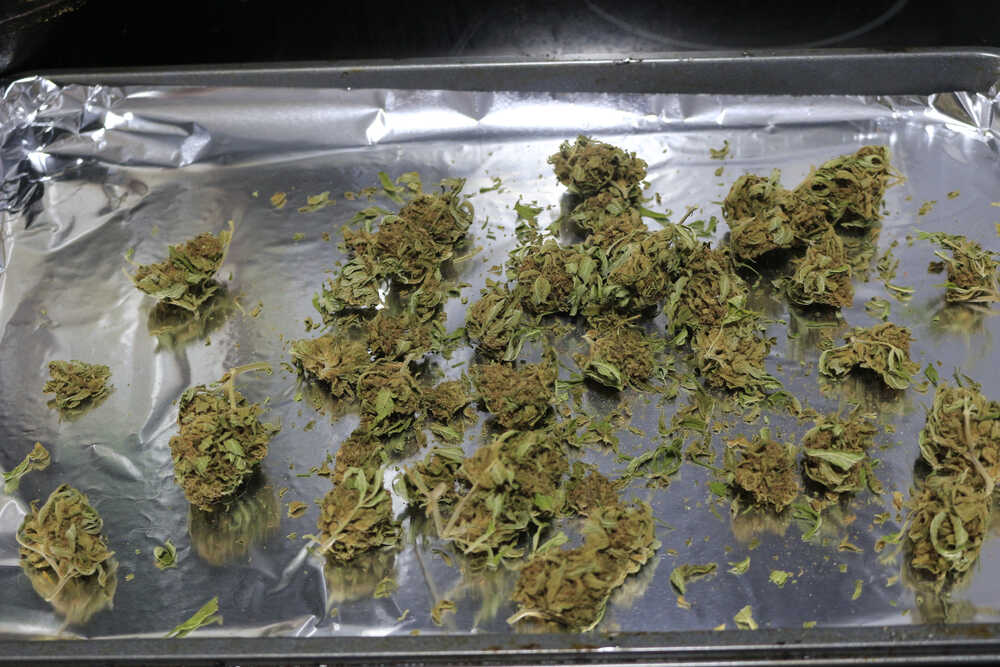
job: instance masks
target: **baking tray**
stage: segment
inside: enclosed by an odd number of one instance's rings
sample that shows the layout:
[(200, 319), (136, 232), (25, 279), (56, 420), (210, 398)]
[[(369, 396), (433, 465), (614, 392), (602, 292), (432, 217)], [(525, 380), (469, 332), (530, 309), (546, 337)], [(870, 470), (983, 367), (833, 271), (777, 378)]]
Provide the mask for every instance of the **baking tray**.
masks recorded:
[[(563, 61), (498, 59), (487, 61), (447, 60), (386, 63), (356, 63), (39, 73), (58, 83), (177, 86), (269, 86), (538, 91), (574, 91), (644, 93), (923, 95), (946, 90), (993, 95), (1000, 72), (1000, 53), (991, 50), (953, 49), (882, 53), (867, 51), (669, 55), (638, 59), (589, 58)], [(668, 661), (692, 663), (739, 663), (774, 664), (803, 659), (844, 662), (922, 662), (949, 656), (966, 661), (988, 661), (1000, 657), (1000, 627), (995, 623), (951, 626), (902, 626), (719, 633), (699, 632), (568, 635), (492, 635), (359, 638), (190, 638), (180, 642), (126, 639), (79, 642), (0, 641), (0, 661), (16, 664), (45, 663), (205, 664), (291, 661), (305, 663), (364, 661), (420, 663), (446, 662), (503, 663), (585, 661), (605, 664)]]

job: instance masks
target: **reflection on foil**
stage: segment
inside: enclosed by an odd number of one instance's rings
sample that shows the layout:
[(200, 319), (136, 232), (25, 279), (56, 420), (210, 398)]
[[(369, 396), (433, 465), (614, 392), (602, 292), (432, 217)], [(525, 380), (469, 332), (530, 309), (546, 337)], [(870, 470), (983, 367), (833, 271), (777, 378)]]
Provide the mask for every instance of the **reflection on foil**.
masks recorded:
[(263, 474), (258, 472), (247, 482), (242, 490), (237, 492), (235, 498), (220, 504), (212, 511), (205, 511), (192, 505), (189, 509), (188, 525), (191, 541), (200, 557), (211, 565), (220, 566), (230, 563), (246, 555), (253, 546), (264, 542), (277, 531), (280, 525), (281, 506), (274, 487), (267, 483)]
[(151, 310), (147, 322), (147, 329), (150, 335), (156, 337), (160, 345), (169, 349), (181, 348), (193, 342), (204, 341), (215, 331), (221, 327), (235, 308), (235, 302), (223, 286), (193, 311), (159, 301)]

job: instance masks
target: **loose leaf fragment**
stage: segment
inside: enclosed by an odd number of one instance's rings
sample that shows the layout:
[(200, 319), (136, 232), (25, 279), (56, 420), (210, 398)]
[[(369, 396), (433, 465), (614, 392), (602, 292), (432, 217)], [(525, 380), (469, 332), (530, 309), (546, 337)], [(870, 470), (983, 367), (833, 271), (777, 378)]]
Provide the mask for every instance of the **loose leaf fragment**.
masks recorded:
[(751, 605), (747, 605), (740, 610), (734, 617), (737, 627), (744, 630), (757, 630), (759, 626), (753, 617)]
[(751, 562), (751, 557), (747, 556), (744, 560), (737, 562), (729, 562), (730, 567), (727, 571), (731, 574), (739, 576), (747, 572)]
[(218, 613), (219, 609), (218, 598), (219, 597), (215, 596), (207, 602), (187, 620), (178, 625), (164, 636), (167, 638), (181, 638), (200, 628), (213, 624), (223, 625), (223, 617)]
[(677, 591), (682, 595), (686, 594), (686, 587), (688, 582), (694, 581), (705, 577), (715, 573), (717, 569), (717, 563), (712, 562), (705, 564), (683, 564), (673, 569), (670, 576), (670, 582)]
[(454, 613), (456, 609), (455, 603), (450, 600), (443, 599), (434, 605), (431, 611), (431, 620), (438, 626), (443, 626), (443, 616), (447, 613)]
[(164, 570), (177, 567), (177, 553), (176, 548), (168, 538), (163, 545), (154, 547), (153, 552), (155, 566), (160, 570)]
[(10, 471), (2, 473), (4, 481), (4, 493), (9, 494), (13, 494), (19, 488), (20, 480), (27, 474), (32, 471), (38, 471), (45, 470), (49, 466), (51, 461), (50, 454), (40, 442), (36, 442), (31, 452), (29, 452), (21, 462)]

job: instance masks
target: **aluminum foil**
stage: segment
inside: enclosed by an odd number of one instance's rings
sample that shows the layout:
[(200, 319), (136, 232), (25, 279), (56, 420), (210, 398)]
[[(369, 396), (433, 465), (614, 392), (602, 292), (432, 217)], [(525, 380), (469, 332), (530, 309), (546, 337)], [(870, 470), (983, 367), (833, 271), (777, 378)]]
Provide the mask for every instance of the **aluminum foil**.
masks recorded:
[[(475, 300), (491, 266), (503, 262), (513, 245), (514, 203), (520, 198), (545, 205), (541, 223), (556, 219), (567, 200), (545, 161), (562, 141), (584, 132), (635, 151), (649, 163), (650, 207), (720, 217), (719, 203), (738, 174), (782, 168), (785, 185), (795, 185), (816, 164), (869, 143), (886, 143), (906, 181), (890, 189), (879, 251), (896, 241), (901, 265), (895, 282), (917, 290), (908, 304), (892, 300), (876, 277), (856, 284), (855, 306), (843, 313), (848, 325), (875, 324), (862, 306), (871, 295), (890, 298), (893, 320), (914, 331), (913, 357), (923, 365), (940, 361), (942, 377), (957, 367), (998, 397), (1000, 318), (957, 320), (943, 307), (941, 279), (926, 272), (932, 248), (906, 239), (918, 229), (959, 232), (996, 247), (1000, 192), (998, 98), (948, 92), (929, 97), (806, 97), (477, 93), (438, 91), (63, 87), (35, 77), (10, 84), (0, 104), (0, 249), (0, 467), (9, 471), (38, 440), (53, 452), (51, 468), (25, 476), (16, 497), (0, 496), (0, 635), (161, 636), (216, 594), (226, 623), (203, 634), (272, 636), (350, 634), (506, 632), (516, 572), (472, 573), (396, 498), (405, 533), (403, 549), (326, 573), (301, 536), (313, 531), (326, 480), (308, 475), (357, 424), (355, 414), (332, 419), (314, 412), (291, 373), (281, 369), (289, 341), (303, 336), (313, 294), (342, 255), (337, 249), (340, 226), (369, 202), (341, 196), (378, 183), (377, 173), (420, 172), (426, 187), (445, 177), (464, 177), (477, 214), (472, 234), (481, 254), (459, 266), (465, 296)], [(878, 537), (900, 529), (893, 507), (864, 493), (824, 526), (825, 546), (802, 542), (802, 526), (788, 520), (731, 518), (708, 490), (709, 470), (686, 463), (669, 488), (653, 490), (634, 482), (627, 494), (653, 503), (663, 544), (655, 559), (614, 595), (599, 631), (663, 631), (734, 627), (733, 615), (747, 604), (762, 627), (907, 624), (935, 619), (926, 602), (905, 585), (900, 556), (873, 550)], [(273, 376), (242, 376), (241, 387), (255, 401), (270, 397), (269, 416), (283, 423), (260, 474), (222, 526), (194, 517), (173, 478), (168, 442), (175, 429), (176, 399), (190, 385), (214, 381), (228, 368), (259, 360), (275, 365)], [(14, 535), (31, 499), (42, 498), (63, 481), (82, 489), (100, 512), (121, 566), (114, 608), (68, 628), (20, 572)], [(126, 251), (142, 264), (162, 258), (166, 245), (222, 228), (232, 219), (237, 230), (221, 276), (239, 305), (202, 337), (174, 346), (149, 334), (152, 303), (122, 275)], [(782, 300), (762, 294), (757, 301), (776, 322), (770, 331), (778, 339), (767, 366), (792, 392), (821, 411), (844, 409), (847, 395), (818, 392), (816, 336), (792, 318)], [(878, 475), (890, 492), (908, 494), (918, 454), (916, 438), (932, 395), (910, 389), (898, 401), (875, 398), (881, 421)], [(61, 421), (40, 392), (51, 359), (79, 359), (111, 365), (115, 392), (99, 407), (75, 421)], [(987, 542), (970, 585), (952, 595), (950, 619), (1000, 621), (1000, 539)], [(687, 610), (679, 606), (667, 579), (675, 565), (718, 562), (718, 575), (689, 585)], [(633, 425), (654, 435), (660, 416), (677, 408), (633, 396)], [(152, 549), (169, 538), (177, 546), (179, 568), (155, 569)], [(797, 440), (809, 425), (764, 412), (784, 440)], [(587, 412), (606, 415), (618, 399), (588, 391)], [(458, 605), (440, 627), (431, 622), (430, 608), (444, 598)], [(650, 447), (652, 440), (621, 430), (621, 448), (632, 453)], [(300, 213), (308, 196), (328, 191), (335, 205)], [(468, 350), (440, 363), (449, 377), (462, 373)], [(375, 599), (374, 586), (387, 575), (400, 584), (392, 596)], [(621, 471), (613, 456), (580, 452), (610, 473)], [(455, 298), (448, 307), (448, 327), (462, 326), (464, 306)], [(793, 572), (782, 589), (768, 579), (774, 568)], [(287, 517), (292, 500), (310, 504), (303, 518)], [(731, 156), (719, 162), (708, 154), (728, 139)], [(741, 577), (725, 571), (749, 555), (752, 565)], [(288, 204), (278, 209), (269, 200), (275, 192), (286, 192)], [(470, 450), (481, 443), (474, 427), (464, 445)], [(861, 552), (836, 549), (845, 536)], [(872, 517), (887, 510), (892, 516), (881, 526)], [(917, 210), (930, 199), (938, 203), (925, 215)], [(749, 435), (761, 426), (737, 423)]]

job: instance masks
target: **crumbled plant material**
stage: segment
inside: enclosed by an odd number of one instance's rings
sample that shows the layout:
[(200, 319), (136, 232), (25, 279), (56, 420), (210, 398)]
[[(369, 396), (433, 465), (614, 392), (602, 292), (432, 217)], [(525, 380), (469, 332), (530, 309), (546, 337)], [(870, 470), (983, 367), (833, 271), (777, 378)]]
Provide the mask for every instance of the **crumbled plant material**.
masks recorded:
[(219, 290), (221, 286), (212, 279), (225, 259), (233, 233), (233, 225), (230, 221), (228, 230), (223, 230), (216, 236), (204, 233), (180, 245), (168, 247), (169, 259), (149, 265), (136, 265), (136, 272), (129, 276), (139, 290), (154, 297), (162, 303), (175, 306), (194, 312)]
[(432, 621), (438, 626), (442, 626), (444, 622), (443, 618), (445, 613), (454, 613), (456, 609), (456, 605), (452, 600), (442, 599), (433, 606), (430, 613)]
[(734, 617), (734, 620), (738, 628), (744, 630), (757, 630), (759, 626), (752, 616), (752, 607), (748, 605), (740, 610)]
[(872, 461), (867, 452), (873, 445), (873, 438), (877, 430), (873, 424), (854, 413), (845, 420), (834, 416), (821, 416), (803, 436), (801, 444), (804, 471), (807, 476), (833, 493), (859, 492), (870, 487), (874, 493), (880, 493), (882, 489), (872, 470)]
[(572, 474), (566, 486), (566, 509), (582, 516), (588, 516), (601, 509), (618, 503), (618, 497), (617, 490), (614, 484), (594, 467), (578, 461), (572, 465)]
[(399, 541), (400, 527), (393, 517), (391, 497), (383, 486), (383, 468), (377, 469), (373, 476), (360, 468), (349, 468), (343, 478), (335, 482), (334, 487), (322, 500), (318, 522), (319, 535), (307, 536), (318, 545), (317, 552), (331, 560), (339, 562), (347, 562), (364, 553), (374, 550), (394, 547)]
[(805, 202), (823, 211), (829, 224), (846, 228), (865, 229), (875, 225), (881, 218), (880, 210), (884, 194), (892, 174), (888, 149), (884, 146), (864, 146), (856, 152), (831, 159), (812, 172), (794, 191)]
[(277, 532), (281, 519), (281, 505), (273, 487), (265, 483), (262, 475), (258, 473), (250, 478), (246, 484), (245, 490), (213, 507), (213, 511), (204, 511), (193, 505), (189, 507), (188, 526), (191, 543), (199, 558), (211, 565), (218, 567), (231, 563), (246, 556), (254, 546), (262, 544)]
[(293, 361), (301, 373), (328, 386), (330, 395), (337, 399), (349, 399), (354, 397), (359, 377), (372, 363), (366, 342), (331, 333), (312, 339), (297, 340), (292, 343), (291, 350)]
[(627, 386), (640, 388), (648, 387), (647, 381), (654, 369), (654, 345), (650, 338), (639, 328), (626, 321), (618, 320), (600, 322), (595, 329), (588, 331), (584, 336), (584, 340), (588, 345), (588, 354), (579, 355), (576, 360), (582, 370), (584, 376), (607, 387), (620, 391)]
[(638, 571), (652, 556), (660, 544), (656, 539), (654, 521), (650, 507), (644, 503), (627, 507), (617, 504), (597, 509), (586, 519), (583, 529), (584, 544), (576, 549), (541, 549), (530, 558), (520, 573), (512, 599), (519, 605), (518, 611), (507, 620), (512, 624), (527, 619), (533, 619), (583, 633), (596, 626), (603, 618), (608, 600), (614, 590), (621, 586), (629, 575)]
[(439, 317), (423, 322), (418, 314), (405, 311), (397, 314), (389, 314), (387, 309), (382, 309), (366, 323), (367, 338), (371, 352), (377, 358), (404, 361), (423, 358), (428, 353), (440, 351), (441, 343), (445, 333), (443, 318)]
[[(943, 248), (934, 252), (947, 272), (947, 277), (945, 298), (947, 302), (958, 303), (989, 304), (1000, 300), (1000, 285), (998, 285), (998, 270), (1000, 266), (996, 252), (983, 249), (978, 243), (960, 235), (918, 232), (917, 239), (927, 240)], [(951, 250), (951, 257), (944, 254), (943, 250)]]
[(646, 175), (646, 162), (635, 155), (609, 144), (581, 135), (574, 143), (564, 142), (557, 153), (551, 156), (548, 161), (554, 168), (557, 179), (573, 193), (587, 198), (602, 191), (616, 191), (625, 200), (636, 200), (642, 195), (639, 185)]
[(235, 387), (235, 378), (243, 372), (267, 369), (265, 364), (255, 364), (234, 369), (226, 373), (218, 383), (193, 387), (184, 392), (179, 401), (178, 423), (179, 434), (171, 438), (170, 444), (174, 466), (174, 477), (190, 503), (203, 510), (211, 511), (214, 505), (232, 495), (253, 473), (267, 454), (269, 441), (280, 428), (274, 424), (261, 422), (259, 418), (264, 408), (259, 404), (249, 402)]
[(424, 390), (423, 397), (423, 409), (427, 419), (427, 427), (440, 439), (447, 442), (458, 442), (462, 440), (467, 421), (471, 421), (468, 415), (475, 398), (470, 389), (469, 381), (463, 375), (462, 379), (442, 382), (435, 386)]
[(952, 386), (943, 381), (937, 387), (931, 409), (927, 414), (925, 425), (918, 437), (922, 459), (936, 471), (949, 467), (967, 468), (979, 475), (990, 490), (1000, 482), (1000, 403), (990, 400), (980, 392), (978, 385), (966, 381), (966, 386)]
[(846, 308), (852, 306), (853, 300), (852, 269), (847, 259), (842, 240), (832, 230), (828, 230), (818, 241), (807, 248), (805, 256), (792, 262), (794, 273), (785, 283), (785, 292), (790, 302), (799, 306), (810, 306), (817, 305), (838, 308)]
[(845, 337), (846, 344), (841, 346), (826, 350), (821, 355), (819, 361), (819, 370), (821, 374), (835, 378), (843, 377), (856, 368), (870, 370), (879, 376), (888, 387), (898, 390), (906, 389), (910, 384), (913, 375), (921, 370), (918, 364), (910, 360), (909, 349), (912, 338), (908, 329), (890, 322), (885, 322), (866, 329), (856, 327), (853, 332)]
[(40, 442), (36, 442), (31, 450), (18, 465), (14, 467), (11, 471), (2, 473), (4, 483), (3, 492), (7, 494), (12, 494), (16, 492), (19, 487), (20, 481), (25, 475), (33, 471), (39, 471), (47, 469), (51, 462), (51, 457), (48, 451)]
[(770, 507), (779, 512), (789, 505), (800, 492), (795, 461), (795, 448), (772, 440), (769, 429), (765, 427), (751, 441), (741, 436), (727, 442), (724, 463), (729, 484), (749, 494), (757, 506)]
[(919, 482), (907, 505), (909, 512), (906, 533), (909, 566), (926, 577), (939, 582), (969, 570), (977, 560), (989, 525), (991, 498), (986, 483), (980, 474), (966, 467), (945, 466), (935, 471)]
[(90, 615), (112, 603), (117, 584), (116, 570), (118, 565), (102, 531), (103, 522), (99, 514), (90, 504), (86, 496), (71, 486), (63, 484), (53, 491), (40, 508), (33, 502), (16, 534), (20, 557), (20, 565), (37, 593), (63, 613), (70, 622), (84, 622)]
[(486, 408), (501, 426), (515, 429), (527, 429), (535, 427), (550, 413), (550, 406), (554, 399), (554, 390), (557, 371), (553, 364), (544, 363), (524, 364), (518, 367), (500, 363), (487, 363), (474, 368), (472, 374), (479, 395)]
[(75, 416), (97, 405), (109, 394), (111, 387), (108, 382), (111, 376), (111, 370), (107, 365), (91, 364), (75, 360), (73, 361), (53, 361), (48, 364), (50, 378), (45, 384), (42, 391), (47, 394), (55, 394), (55, 398), (47, 404), (68, 416)]
[(326, 475), (335, 483), (343, 481), (350, 469), (362, 469), (368, 476), (373, 476), (378, 469), (386, 464), (386, 453), (381, 442), (369, 432), (362, 429), (358, 429), (342, 442), (336, 454), (334, 470), (331, 475)]
[(526, 314), (522, 306), (520, 296), (510, 292), (508, 288), (493, 281), (487, 280), (487, 286), (482, 292), (482, 297), (468, 307), (465, 325), (465, 331), (469, 340), (481, 354), (490, 358), (505, 361), (512, 361), (517, 358), (526, 339), (531, 336), (537, 322), (534, 316)]

